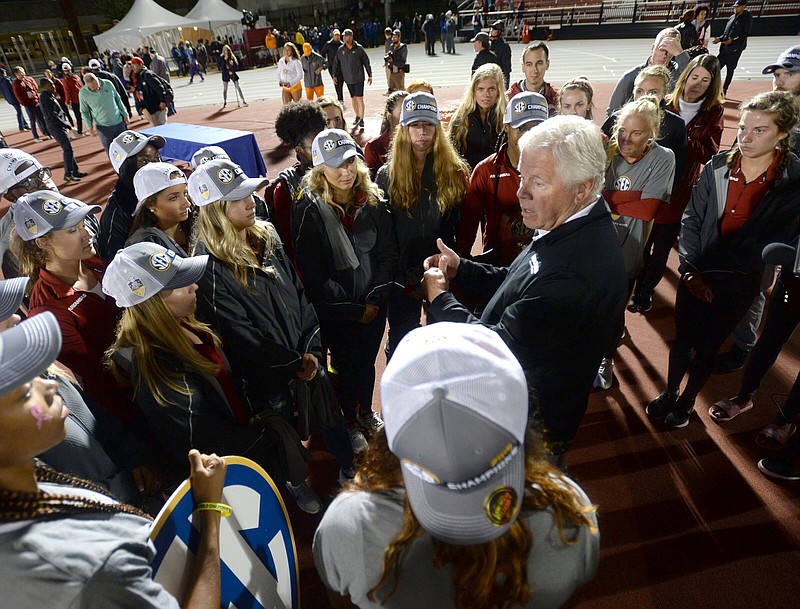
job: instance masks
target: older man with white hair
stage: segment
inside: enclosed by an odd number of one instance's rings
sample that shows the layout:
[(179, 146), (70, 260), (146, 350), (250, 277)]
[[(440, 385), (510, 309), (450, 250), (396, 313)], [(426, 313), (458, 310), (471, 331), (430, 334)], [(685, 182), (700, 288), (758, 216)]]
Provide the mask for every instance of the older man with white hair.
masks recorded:
[(128, 114), (122, 100), (111, 82), (100, 78), (90, 71), (84, 74), (84, 86), (79, 90), (80, 110), (84, 123), (93, 135), (97, 134), (104, 148), (108, 154), (111, 142), (127, 128)]
[[(575, 116), (556, 116), (535, 127), (519, 139), (521, 181), (518, 193), (524, 226), (534, 230), (532, 242), (508, 267), (496, 267), (463, 259), (439, 240), (440, 253), (426, 259), (423, 286), (428, 304), (428, 320), (479, 323), (499, 333), (523, 366), (530, 389), (530, 416), (541, 429), (556, 464), (566, 465), (565, 453), (575, 435), (586, 408), (592, 383), (605, 349), (612, 348), (619, 336), (614, 332), (623, 313), (628, 289), (624, 265), (608, 206), (602, 198), (606, 160), (601, 132), (595, 124)], [(479, 319), (472, 315), (448, 289), (452, 280), (466, 293), (491, 298)]]

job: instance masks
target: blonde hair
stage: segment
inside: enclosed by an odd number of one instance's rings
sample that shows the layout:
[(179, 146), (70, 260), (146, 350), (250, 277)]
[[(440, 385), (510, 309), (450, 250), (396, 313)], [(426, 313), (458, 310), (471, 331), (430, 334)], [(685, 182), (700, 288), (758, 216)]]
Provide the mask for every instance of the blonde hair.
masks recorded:
[(418, 92), (427, 92), (434, 96), (434, 89), (431, 83), (425, 80), (421, 79), (414, 79), (406, 88), (406, 90), (409, 95)]
[[(210, 332), (218, 345), (218, 340), (207, 325), (197, 321), (193, 315), (181, 320), (176, 319), (165, 303), (162, 294), (158, 293), (141, 303), (124, 309), (117, 327), (117, 338), (106, 352), (106, 362), (114, 375), (122, 380), (128, 377), (113, 360), (114, 354), (124, 348), (132, 348), (138, 372), (158, 404), (164, 408), (172, 405), (165, 395), (166, 388), (186, 396), (190, 394), (188, 388), (180, 382), (184, 375), (164, 368), (156, 358), (158, 351), (174, 355), (194, 370), (216, 376), (221, 368), (200, 354), (183, 331), (182, 326), (196, 333)], [(133, 388), (138, 395), (139, 385)]]
[(494, 80), (498, 90), (498, 97), (494, 105), (490, 110), (489, 117), (494, 123), (495, 132), (499, 134), (503, 129), (504, 114), (507, 102), (504, 92), (504, 83), (503, 74), (498, 64), (484, 64), (474, 72), (470, 85), (466, 90), (462, 102), (456, 110), (452, 118), (449, 129), (450, 138), (461, 153), (466, 149), (466, 138), (469, 127), (469, 121), (468, 116), (478, 107), (474, 92), (481, 81), (488, 79)]
[(18, 259), (22, 275), (30, 277), (31, 281), (29, 282), (26, 290), (30, 293), (33, 286), (38, 280), (40, 271), (45, 268), (47, 260), (47, 252), (36, 243), (37, 239), (46, 240), (50, 239), (52, 233), (48, 233), (35, 239), (28, 241), (23, 240), (19, 235), (15, 227), (11, 225), (10, 230), (10, 248), (15, 257)]
[[(418, 205), (422, 186), (421, 177), (417, 177), (414, 166), (414, 157), (411, 145), (408, 126), (398, 125), (395, 131), (387, 161), (388, 169), (388, 197), (392, 206), (407, 213)], [(462, 204), (466, 195), (468, 180), (470, 173), (469, 166), (459, 155), (446, 135), (441, 125), (437, 125), (433, 142), (433, 168), (437, 189), (437, 202), (441, 213)]]
[(627, 117), (634, 114), (642, 115), (646, 120), (651, 131), (651, 135), (647, 145), (650, 146), (656, 141), (659, 133), (662, 116), (662, 111), (658, 101), (653, 95), (646, 95), (636, 100), (630, 102), (623, 107), (618, 115), (617, 120), (613, 128), (607, 151), (607, 158), (609, 162), (619, 153), (618, 134), (622, 124)]
[[(359, 157), (354, 157), (356, 176), (352, 188), (354, 192), (366, 194), (366, 205), (377, 207), (383, 197), (383, 192), (370, 178), (369, 169), (363, 160)], [(345, 210), (333, 200), (333, 192), (324, 174), (325, 165), (321, 164), (308, 171), (303, 178), (301, 184), (301, 189), (307, 189), (321, 197), (327, 203), (344, 214)]]
[[(478, 545), (453, 545), (432, 538), (433, 553), (432, 562), (437, 568), (452, 564), (452, 578), (456, 609), (492, 609), (498, 606), (526, 605), (534, 593), (527, 579), (527, 564), (535, 542), (524, 518), (519, 517), (505, 534), (494, 540)], [(587, 527), (592, 535), (599, 533), (591, 517), (596, 510), (596, 506), (584, 506), (577, 491), (565, 481), (561, 472), (538, 458), (530, 447), (537, 443), (530, 432), (526, 441), (526, 490), (523, 500), (523, 510), (552, 510), (562, 543), (573, 546), (577, 541), (566, 537), (564, 527), (568, 523), (576, 527)], [(385, 492), (404, 487), (399, 460), (389, 451), (385, 432), (379, 431), (360, 461), (354, 484), (344, 489), (374, 492)], [(366, 596), (373, 602), (385, 602), (395, 592), (401, 576), (400, 565), (410, 542), (426, 533), (414, 515), (406, 496), (404, 500), (402, 529), (384, 550), (382, 576)], [(497, 574), (504, 572), (505, 581), (500, 587), (503, 601), (498, 604), (497, 593)], [(377, 599), (378, 592), (383, 592), (381, 601)]]
[(655, 78), (661, 82), (664, 93), (663, 98), (670, 92), (671, 72), (665, 66), (659, 65), (651, 65), (642, 69), (637, 75), (634, 82), (634, 88), (640, 84), (644, 79), (650, 77)]
[(195, 251), (197, 243), (202, 242), (210, 253), (223, 262), (231, 271), (236, 279), (244, 288), (250, 290), (252, 273), (258, 269), (274, 277), (278, 272), (271, 266), (263, 266), (262, 262), (278, 248), (280, 240), (274, 227), (269, 223), (258, 220), (251, 226), (245, 229), (245, 237), (243, 241), (238, 232), (233, 226), (227, 216), (229, 201), (221, 200), (201, 207), (194, 233)]

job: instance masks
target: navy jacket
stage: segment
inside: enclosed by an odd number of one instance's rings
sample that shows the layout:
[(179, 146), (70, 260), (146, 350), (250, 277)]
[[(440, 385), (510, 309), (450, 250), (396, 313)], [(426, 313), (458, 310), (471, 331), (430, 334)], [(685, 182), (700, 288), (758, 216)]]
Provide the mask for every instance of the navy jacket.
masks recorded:
[(541, 426), (553, 454), (563, 453), (575, 435), (587, 406), (588, 397), (602, 357), (609, 352), (619, 338), (617, 321), (623, 313), (628, 289), (622, 254), (607, 205), (600, 197), (587, 216), (565, 223), (530, 244), (509, 267), (495, 267), (461, 258), (456, 282), (459, 287), (484, 296), (493, 294), (480, 318), (476, 318), (448, 292), (439, 295), (428, 307), (428, 321), (450, 321), (482, 324), (497, 332), (519, 360), (529, 384), (532, 416)]

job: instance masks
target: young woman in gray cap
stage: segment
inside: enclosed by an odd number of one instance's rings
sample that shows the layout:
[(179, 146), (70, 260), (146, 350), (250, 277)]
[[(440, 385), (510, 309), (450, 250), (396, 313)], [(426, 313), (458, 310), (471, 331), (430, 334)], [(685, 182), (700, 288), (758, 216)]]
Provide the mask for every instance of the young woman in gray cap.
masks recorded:
[(349, 430), (354, 450), (359, 451), (367, 447), (358, 425), (371, 432), (383, 426), (381, 420), (371, 407), (375, 378), (375, 362), (385, 330), (386, 304), (395, 287), (397, 252), (390, 214), (383, 199), (383, 194), (369, 178), (369, 170), (358, 154), (355, 142), (346, 131), (331, 129), (317, 134), (312, 146), (313, 167), (304, 178), (292, 221), (292, 229), (297, 265), (310, 299), (315, 308), (324, 340), (339, 375), (337, 393)]
[[(308, 421), (302, 433), (319, 431), (338, 461), (345, 477), (351, 472), (353, 451), (332, 389), (326, 375), (318, 321), (301, 283), (273, 225), (256, 219), (252, 193), (266, 184), (267, 180), (247, 177), (237, 165), (227, 160), (214, 160), (199, 166), (189, 179), (190, 197), (200, 208), (196, 232), (195, 254), (210, 254), (206, 272), (199, 281), (198, 318), (210, 325), (228, 348), (232, 373), (245, 387), (256, 416), (266, 419), (281, 418), (293, 422), (294, 403)], [(301, 509), (315, 514), (323, 507), (320, 499), (307, 483), (309, 453), (300, 444), (297, 434), (286, 431), (282, 461), (277, 467), (282, 472), (278, 479), (285, 482)]]

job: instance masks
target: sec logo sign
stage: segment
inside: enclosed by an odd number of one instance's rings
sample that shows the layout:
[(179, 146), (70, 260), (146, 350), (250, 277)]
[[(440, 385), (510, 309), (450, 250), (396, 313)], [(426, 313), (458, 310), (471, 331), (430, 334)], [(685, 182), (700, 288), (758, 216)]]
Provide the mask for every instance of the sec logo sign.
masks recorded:
[[(299, 609), (298, 563), (292, 528), (282, 499), (272, 480), (259, 465), (244, 457), (224, 457), (228, 467), (221, 501), (232, 507), (232, 515), (220, 520), (221, 607), (243, 609)], [(199, 542), (199, 535), (192, 522), (193, 500), (189, 481), (185, 481), (175, 492), (156, 518), (150, 535), (157, 552), (152, 564), (153, 578), (182, 603), (189, 578), (191, 561)]]

